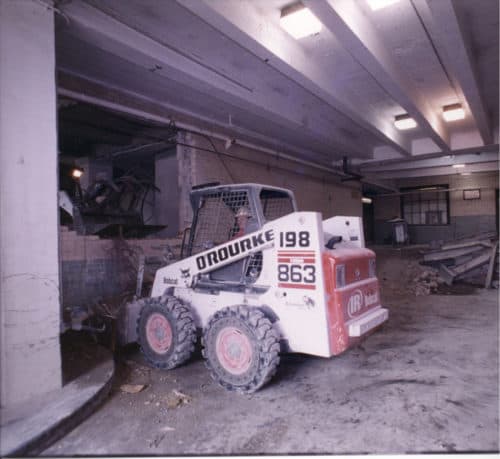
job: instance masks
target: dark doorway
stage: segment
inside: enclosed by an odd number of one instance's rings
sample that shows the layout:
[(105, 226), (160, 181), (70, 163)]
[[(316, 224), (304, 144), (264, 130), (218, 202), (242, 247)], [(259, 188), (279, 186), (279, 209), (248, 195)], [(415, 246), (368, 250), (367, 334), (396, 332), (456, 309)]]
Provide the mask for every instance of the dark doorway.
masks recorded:
[(495, 212), (496, 218), (496, 227), (497, 235), (499, 232), (499, 204), (500, 198), (499, 200), (500, 194), (500, 189), (497, 188), (496, 191), (496, 214)]
[(369, 242), (370, 244), (374, 242), (374, 209), (373, 202), (368, 203), (363, 201), (363, 222), (365, 241), (368, 245)]

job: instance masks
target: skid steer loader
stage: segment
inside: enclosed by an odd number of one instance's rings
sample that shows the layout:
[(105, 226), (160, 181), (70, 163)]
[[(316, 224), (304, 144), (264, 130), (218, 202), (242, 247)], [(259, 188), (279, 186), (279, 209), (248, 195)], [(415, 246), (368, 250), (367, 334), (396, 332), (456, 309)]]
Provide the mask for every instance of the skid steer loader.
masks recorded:
[(186, 248), (186, 257), (157, 271), (150, 297), (129, 305), (124, 320), (125, 342), (137, 340), (148, 361), (158, 368), (171, 369), (185, 362), (194, 350), (198, 329), (202, 331), (203, 355), (212, 377), (225, 388), (245, 393), (254, 392), (271, 379), (278, 366), (281, 352), (295, 352), (327, 357), (338, 355), (388, 319), (388, 310), (381, 306), (373, 252), (365, 248), (361, 218), (338, 216), (322, 221), (321, 214), (314, 212), (298, 212), (292, 191), (256, 184), (236, 184), (193, 189), (190, 197), (193, 210), (193, 222)]

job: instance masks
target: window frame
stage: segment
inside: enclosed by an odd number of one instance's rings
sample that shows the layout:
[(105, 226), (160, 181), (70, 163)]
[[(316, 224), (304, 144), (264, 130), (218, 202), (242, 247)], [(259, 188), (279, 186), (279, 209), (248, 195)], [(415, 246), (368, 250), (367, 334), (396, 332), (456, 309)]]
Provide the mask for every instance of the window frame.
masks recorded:
[[(401, 194), (400, 205), (400, 209), (403, 219), (407, 222), (408, 226), (423, 226), (427, 227), (444, 226), (450, 226), (450, 209), (449, 188), (448, 184), (434, 184), (432, 185), (427, 185), (399, 188), (401, 193), (415, 192), (411, 194), (418, 194), (420, 196), (425, 193), (417, 193), (421, 190), (430, 190), (427, 192), (431, 192), (430, 187), (435, 188), (433, 191), (437, 193), (444, 192), (446, 207), (446, 223), (414, 223), (410, 222), (404, 210), (405, 204), (405, 194)], [(420, 214), (422, 212), (421, 205), (422, 200), (419, 199)], [(440, 200), (438, 199), (433, 201), (439, 205)]]

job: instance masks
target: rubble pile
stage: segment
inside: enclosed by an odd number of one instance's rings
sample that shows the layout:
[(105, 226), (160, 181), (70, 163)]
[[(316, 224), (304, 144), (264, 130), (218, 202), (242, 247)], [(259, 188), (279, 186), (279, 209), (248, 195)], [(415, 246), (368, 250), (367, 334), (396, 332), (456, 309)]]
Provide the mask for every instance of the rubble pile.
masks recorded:
[(427, 265), (428, 269), (433, 268), (438, 271), (439, 276), (447, 285), (451, 285), (456, 281), (463, 280), (473, 284), (481, 285), (485, 288), (498, 288), (498, 249), (499, 247), (497, 235), (481, 235), (477, 237), (459, 240), (437, 245), (432, 243), (429, 250), (422, 252), (422, 258), (421, 263)]
[(414, 278), (412, 284), (412, 289), (416, 296), (428, 295), (432, 293), (436, 293), (439, 285), (446, 283), (440, 276), (438, 271), (432, 268), (426, 267), (422, 267), (421, 273)]
[(406, 295), (425, 296), (436, 292), (439, 286), (445, 282), (439, 275), (439, 271), (432, 267), (421, 265), (418, 258), (409, 258), (401, 260), (393, 258), (390, 264), (384, 263), (379, 274), (383, 290), (386, 291), (390, 290), (393, 293), (399, 295)]

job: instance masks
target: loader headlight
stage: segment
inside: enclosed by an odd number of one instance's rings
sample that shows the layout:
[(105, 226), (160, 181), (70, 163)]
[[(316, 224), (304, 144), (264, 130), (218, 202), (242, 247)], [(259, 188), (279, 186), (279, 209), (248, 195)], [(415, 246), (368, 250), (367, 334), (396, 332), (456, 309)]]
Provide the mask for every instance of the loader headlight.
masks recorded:
[(345, 272), (345, 265), (341, 264), (336, 266), (336, 287), (339, 288), (344, 287), (346, 283)]
[(370, 259), (369, 260), (369, 277), (376, 277), (376, 259), (374, 258)]
[(71, 176), (75, 179), (80, 179), (82, 176), (84, 172), (83, 169), (76, 167), (71, 170)]

